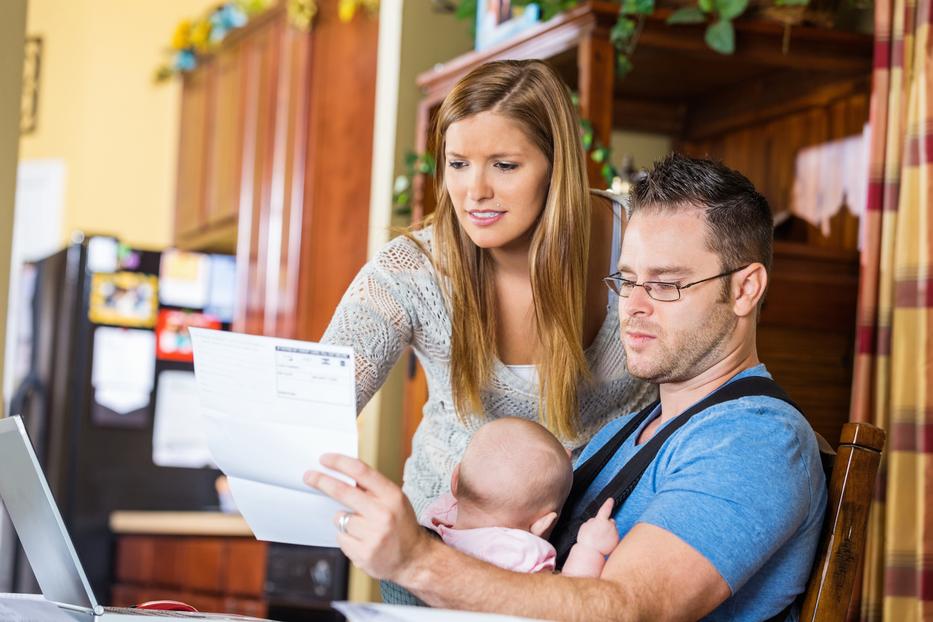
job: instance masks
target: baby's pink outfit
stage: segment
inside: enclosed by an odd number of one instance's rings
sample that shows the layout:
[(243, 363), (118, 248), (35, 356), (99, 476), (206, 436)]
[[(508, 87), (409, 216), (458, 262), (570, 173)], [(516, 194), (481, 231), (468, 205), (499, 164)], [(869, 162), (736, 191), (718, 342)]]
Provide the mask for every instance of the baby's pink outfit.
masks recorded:
[(457, 517), (457, 501), (451, 494), (447, 493), (438, 498), (427, 507), (422, 515), (421, 524), (437, 532), (446, 544), (466, 554), (509, 570), (529, 573), (555, 569), (556, 551), (552, 545), (545, 540), (527, 531), (511, 528), (491, 527), (468, 529), (455, 529), (449, 526), (455, 524)]

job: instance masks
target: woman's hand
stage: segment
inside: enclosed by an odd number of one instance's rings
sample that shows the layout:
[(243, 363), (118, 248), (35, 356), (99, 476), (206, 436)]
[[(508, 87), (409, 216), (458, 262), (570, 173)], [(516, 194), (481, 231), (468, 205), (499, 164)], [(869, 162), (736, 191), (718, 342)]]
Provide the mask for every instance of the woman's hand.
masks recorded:
[[(395, 580), (429, 543), (429, 538), (418, 524), (413, 508), (397, 485), (358, 459), (339, 454), (323, 454), (320, 460), (321, 465), (348, 476), (357, 482), (355, 487), (321, 472), (309, 470), (304, 477), (305, 483), (351, 509), (349, 517), (344, 519), (345, 512), (339, 512), (333, 519), (338, 528), (337, 542), (342, 550), (352, 562), (373, 578)], [(342, 518), (344, 525), (344, 532), (339, 527)]]

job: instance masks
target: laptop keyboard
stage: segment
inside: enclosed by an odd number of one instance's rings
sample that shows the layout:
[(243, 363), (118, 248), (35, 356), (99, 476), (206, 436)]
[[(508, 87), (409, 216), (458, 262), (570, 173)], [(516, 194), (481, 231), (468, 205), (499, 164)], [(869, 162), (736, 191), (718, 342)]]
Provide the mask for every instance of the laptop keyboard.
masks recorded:
[(268, 622), (264, 619), (247, 616), (232, 614), (209, 613), (178, 611), (145, 609), (126, 607), (105, 607), (105, 612), (110, 613), (125, 614), (139, 616), (147, 616), (169, 618), (202, 619), (205, 620), (237, 620), (245, 622)]

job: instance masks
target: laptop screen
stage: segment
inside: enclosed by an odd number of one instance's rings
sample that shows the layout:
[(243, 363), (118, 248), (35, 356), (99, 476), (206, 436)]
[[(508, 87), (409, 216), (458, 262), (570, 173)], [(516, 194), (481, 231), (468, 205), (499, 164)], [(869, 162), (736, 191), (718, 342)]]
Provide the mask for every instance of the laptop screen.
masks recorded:
[(8, 513), (45, 598), (56, 603), (100, 611), (75, 551), (25, 429), (19, 416), (0, 419), (0, 497)]

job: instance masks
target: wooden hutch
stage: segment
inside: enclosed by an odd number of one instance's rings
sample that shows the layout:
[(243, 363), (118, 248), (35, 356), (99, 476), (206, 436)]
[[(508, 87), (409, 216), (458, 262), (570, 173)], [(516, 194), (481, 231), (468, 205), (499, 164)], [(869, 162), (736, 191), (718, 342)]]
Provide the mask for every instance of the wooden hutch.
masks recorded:
[[(646, 20), (632, 59), (634, 70), (622, 80), (614, 75), (614, 54), (609, 35), (619, 13), (616, 2), (586, 2), (490, 50), (468, 53), (419, 76), (418, 83), (424, 94), (418, 110), (416, 148), (426, 151), (434, 112), (455, 83), (473, 68), (490, 60), (540, 58), (550, 62), (579, 96), (582, 116), (590, 120), (601, 143), (609, 144), (613, 128), (668, 135), (676, 151), (719, 159), (747, 175), (768, 199), (775, 213), (786, 211), (794, 178), (795, 156), (801, 148), (860, 133), (867, 121), (873, 44), (870, 36), (821, 28), (793, 27), (786, 51), (784, 25), (751, 16), (736, 20), (736, 53), (727, 57), (712, 50), (704, 42), (702, 26), (666, 25), (670, 9), (659, 9)], [(857, 219), (843, 210), (834, 220), (829, 238), (801, 220), (793, 219), (777, 231), (772, 281), (761, 319), (758, 339), (759, 355), (774, 376), (799, 403), (816, 430), (836, 445), (842, 424), (848, 420), (858, 279)], [(412, 359), (405, 395), (404, 416), (407, 443), (419, 422), (427, 391), (423, 374)], [(415, 180), (414, 215), (416, 220), (434, 210), (433, 181), (423, 176)], [(593, 187), (604, 184), (595, 165), (589, 169)]]

